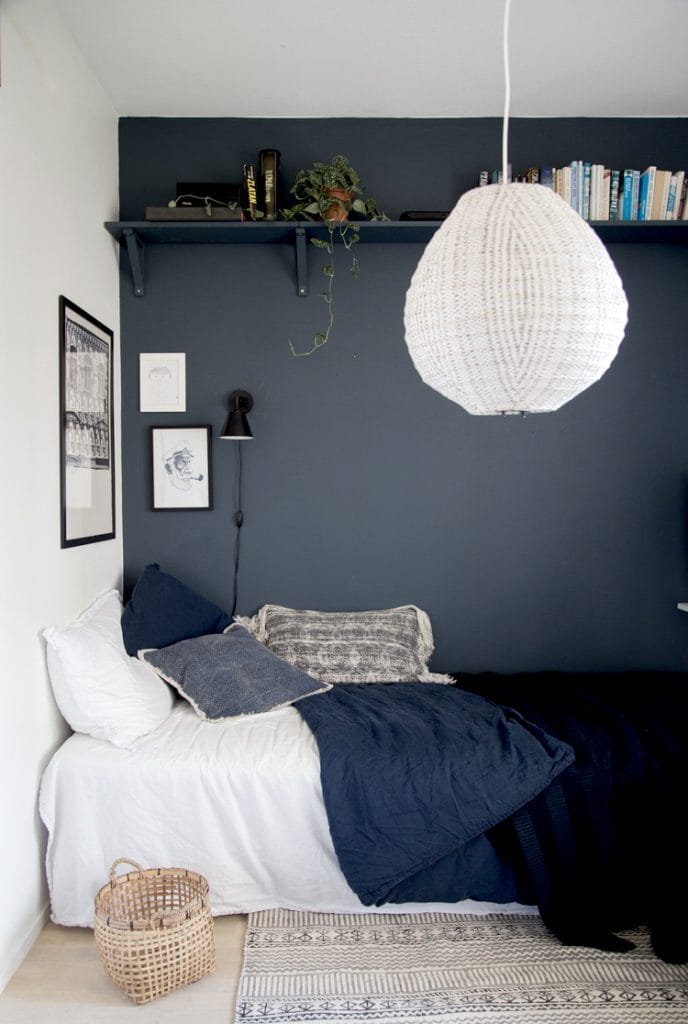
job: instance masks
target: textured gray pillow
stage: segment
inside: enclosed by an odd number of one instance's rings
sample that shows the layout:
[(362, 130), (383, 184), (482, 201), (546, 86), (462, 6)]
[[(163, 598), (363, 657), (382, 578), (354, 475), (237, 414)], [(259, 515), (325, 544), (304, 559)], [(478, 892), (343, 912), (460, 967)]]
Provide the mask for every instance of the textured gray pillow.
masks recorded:
[(252, 619), (241, 621), (278, 656), (316, 677), (331, 683), (342, 682), (364, 683), (401, 681), (408, 682), (451, 682), (451, 677), (428, 672), (428, 662), (433, 650), (432, 630), (427, 614), (415, 606), (409, 605), (390, 609), (354, 612), (325, 612), (291, 609), (275, 605), (264, 605)]
[(306, 697), (330, 689), (328, 684), (314, 678), (278, 657), (241, 626), (232, 625), (222, 634), (212, 634), (181, 641), (164, 648), (139, 650), (139, 657), (151, 666), (191, 704), (200, 718), (213, 721), (247, 716), (280, 708)]

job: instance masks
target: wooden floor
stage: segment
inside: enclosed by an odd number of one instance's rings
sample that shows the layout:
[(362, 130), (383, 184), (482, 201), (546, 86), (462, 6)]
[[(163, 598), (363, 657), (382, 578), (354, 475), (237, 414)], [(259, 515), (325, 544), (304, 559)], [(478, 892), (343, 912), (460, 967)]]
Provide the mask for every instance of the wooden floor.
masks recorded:
[(148, 1004), (136, 1005), (120, 992), (106, 973), (96, 951), (91, 930), (59, 927), (52, 924), (46, 926), (21, 966), (0, 997), (0, 1023), (7, 1024), (51, 1024), (62, 1021), (72, 1024), (124, 1024), (135, 1021), (139, 1024), (175, 1024), (201, 1021), (205, 1024), (233, 1024), (236, 992), (241, 969), (246, 922), (244, 915), (215, 918), (217, 966), (214, 974)]

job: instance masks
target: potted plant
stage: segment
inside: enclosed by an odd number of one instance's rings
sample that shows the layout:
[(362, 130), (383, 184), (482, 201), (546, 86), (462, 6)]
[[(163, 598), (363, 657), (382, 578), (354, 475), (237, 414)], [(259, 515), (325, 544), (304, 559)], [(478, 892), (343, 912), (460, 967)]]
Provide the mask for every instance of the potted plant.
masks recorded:
[(327, 228), (328, 238), (310, 238), (312, 244), (326, 251), (328, 257), (321, 270), (327, 279), (327, 289), (321, 294), (327, 306), (329, 320), (325, 330), (316, 332), (311, 349), (298, 353), (290, 340), (292, 355), (309, 355), (328, 341), (334, 322), (333, 287), (335, 271), (335, 241), (337, 236), (351, 256), (351, 274), (357, 275), (359, 267), (353, 248), (360, 236), (355, 222), (349, 219), (352, 213), (375, 220), (388, 218), (378, 208), (376, 201), (365, 194), (360, 178), (344, 155), (335, 155), (329, 163), (315, 162), (310, 168), (299, 171), (291, 190), (297, 201), (294, 205), (281, 211), (281, 216), (286, 219), (299, 218), (322, 221)]

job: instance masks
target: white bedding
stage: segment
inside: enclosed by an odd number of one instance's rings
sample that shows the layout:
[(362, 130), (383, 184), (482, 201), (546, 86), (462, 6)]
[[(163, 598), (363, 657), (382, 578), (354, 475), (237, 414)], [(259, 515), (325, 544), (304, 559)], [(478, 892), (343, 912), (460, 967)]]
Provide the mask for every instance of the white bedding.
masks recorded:
[[(210, 883), (211, 906), (215, 915), (278, 907), (344, 913), (375, 911), (361, 904), (342, 876), (332, 845), (320, 785), (318, 750), (313, 736), (294, 707), (221, 724), (200, 721), (189, 705), (181, 700), (163, 726), (137, 741), (133, 750), (118, 749), (107, 742), (76, 733), (57, 750), (42, 778), (39, 812), (49, 832), (46, 865), (53, 921), (61, 925), (92, 926), (94, 896), (107, 880), (111, 863), (118, 857), (131, 857), (143, 866), (182, 866), (202, 873)], [(448, 911), (465, 913), (522, 912), (527, 908), (467, 901), (457, 904), (387, 905), (380, 912)]]

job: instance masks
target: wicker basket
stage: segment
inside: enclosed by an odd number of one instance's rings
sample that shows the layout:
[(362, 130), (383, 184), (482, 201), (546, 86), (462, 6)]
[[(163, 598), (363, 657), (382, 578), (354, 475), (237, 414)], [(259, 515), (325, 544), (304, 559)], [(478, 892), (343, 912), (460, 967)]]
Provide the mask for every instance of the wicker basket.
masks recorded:
[[(180, 868), (156, 868), (145, 870), (133, 861), (121, 857), (112, 864), (110, 882), (101, 888), (95, 899), (95, 944), (106, 970), (120, 989), (136, 1003), (145, 1003), (211, 973), (215, 967), (214, 927), (209, 902), (207, 880), (197, 873)], [(134, 866), (136, 870), (116, 877), (116, 868), (121, 862)]]

